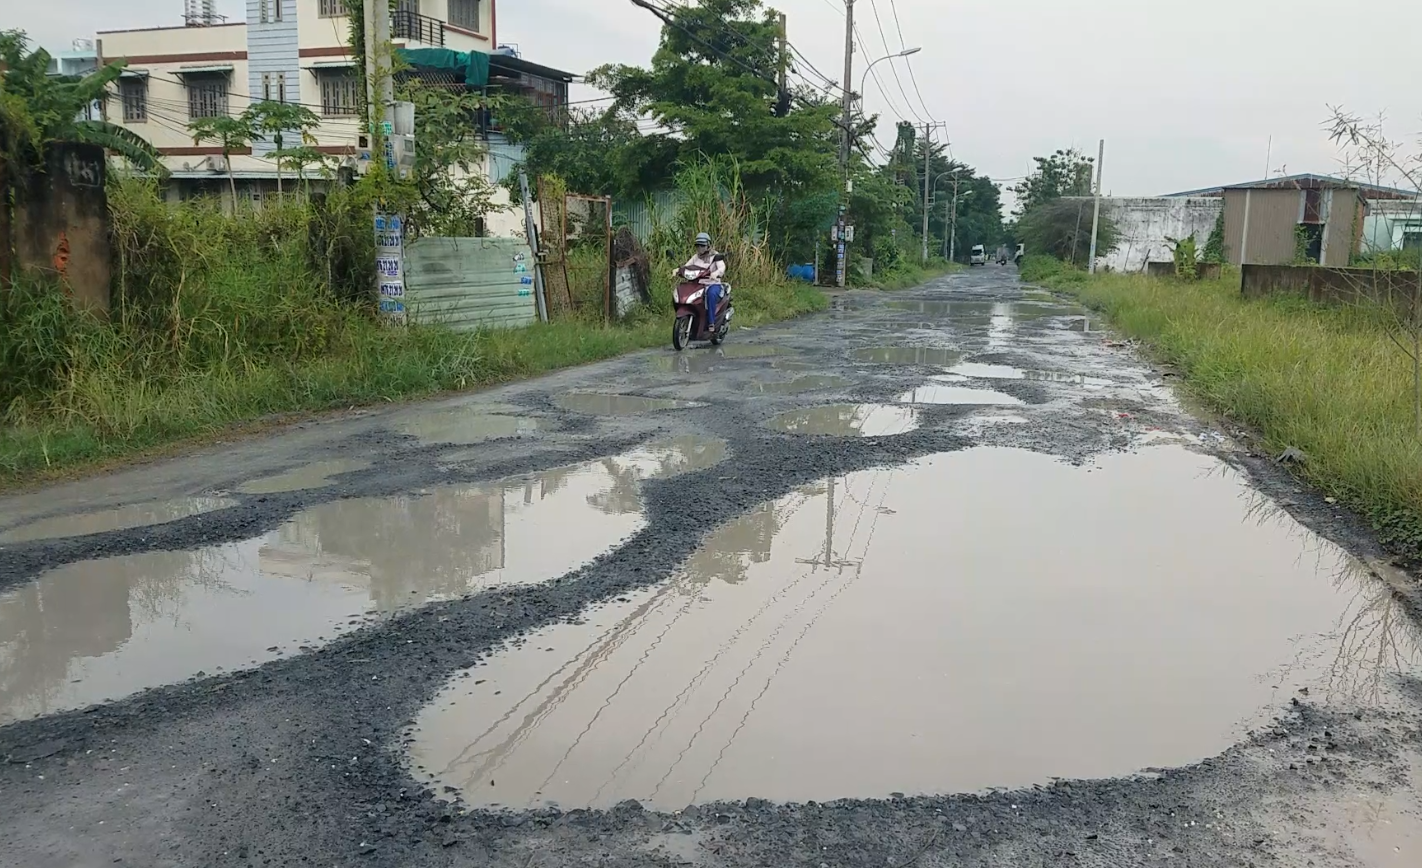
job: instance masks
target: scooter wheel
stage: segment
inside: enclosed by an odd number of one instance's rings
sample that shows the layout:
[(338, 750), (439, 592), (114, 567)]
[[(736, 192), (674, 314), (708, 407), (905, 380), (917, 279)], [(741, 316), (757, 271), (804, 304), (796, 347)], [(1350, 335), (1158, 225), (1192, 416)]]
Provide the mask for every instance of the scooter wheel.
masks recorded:
[(672, 337), (673, 348), (679, 352), (686, 348), (691, 342), (692, 318), (689, 314), (677, 318), (674, 323)]

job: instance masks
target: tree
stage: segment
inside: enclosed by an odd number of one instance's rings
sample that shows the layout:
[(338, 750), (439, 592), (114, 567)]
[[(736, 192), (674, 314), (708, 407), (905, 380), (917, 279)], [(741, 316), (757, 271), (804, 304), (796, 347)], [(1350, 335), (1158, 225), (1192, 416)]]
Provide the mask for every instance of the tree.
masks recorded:
[(412, 234), (475, 235), (480, 221), (491, 210), (495, 188), (488, 180), (482, 164), (486, 149), (481, 133), (481, 120), (491, 112), (500, 116), (520, 97), (485, 97), (476, 92), (427, 84), (413, 79), (401, 84), (401, 94), (415, 105), (417, 148), (409, 176), (401, 186), (409, 192), (409, 199), (400, 205)]
[(314, 144), (313, 131), (321, 125), (320, 118), (308, 108), (297, 104), (266, 100), (254, 103), (240, 116), (240, 122), (246, 125), (254, 138), (270, 139), (275, 147), (278, 194), (283, 194), (283, 182), (282, 169), (286, 138), (290, 134), (296, 136), (298, 148)]
[[(756, 0), (705, 0), (696, 6), (675, 4), (658, 13), (665, 25), (650, 68), (610, 64), (589, 72), (588, 82), (614, 94), (613, 111), (653, 119), (659, 128), (630, 142), (622, 156), (621, 176), (649, 186), (672, 176), (678, 165), (691, 165), (704, 155), (733, 160), (750, 194), (765, 201), (778, 226), (774, 238), (780, 256), (808, 255), (819, 225), (834, 215), (833, 198), (823, 194), (839, 190), (837, 107), (824, 93), (805, 88), (785, 95), (778, 90), (778, 16)], [(814, 209), (801, 207), (808, 202), (821, 202)]]
[(1067, 196), (1088, 196), (1092, 194), (1095, 168), (1093, 159), (1085, 155), (1076, 148), (1058, 150), (1048, 157), (1035, 157), (1036, 168), (1021, 182), (1010, 189), (1017, 197), (1016, 216), (1021, 217), (1039, 205)]
[(47, 73), (51, 55), (42, 49), (31, 51), (24, 31), (12, 30), (0, 32), (0, 149), (0, 166), (4, 181), (18, 185), (35, 168), (44, 164), (50, 144), (67, 141), (98, 145), (144, 171), (166, 175), (157, 150), (148, 141), (117, 124), (82, 116), (94, 102), (107, 99), (109, 86), (121, 76), (125, 61), (114, 61), (84, 76), (52, 76)]
[[(1034, 206), (1019, 219), (1016, 226), (1016, 239), (1026, 244), (1029, 251), (1044, 253), (1073, 264), (1084, 265), (1089, 257), (1093, 213), (1092, 200), (1084, 197), (1070, 198), (1057, 198)], [(1108, 253), (1117, 246), (1119, 235), (1115, 224), (1108, 212), (1102, 210), (1097, 233), (1097, 255)]]
[(237, 195), (231, 157), (235, 151), (248, 147), (254, 138), (254, 131), (246, 118), (223, 115), (218, 117), (211, 117), (195, 119), (187, 125), (196, 146), (208, 142), (215, 142), (220, 148), (227, 168), (234, 209), (236, 208)]

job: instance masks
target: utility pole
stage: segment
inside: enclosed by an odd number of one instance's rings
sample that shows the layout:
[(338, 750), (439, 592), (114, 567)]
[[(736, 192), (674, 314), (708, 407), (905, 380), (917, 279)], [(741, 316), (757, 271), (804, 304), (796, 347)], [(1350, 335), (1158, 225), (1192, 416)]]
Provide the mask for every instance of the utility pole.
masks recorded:
[(841, 84), (843, 93), (841, 111), (842, 134), (840, 164), (843, 185), (841, 202), (835, 230), (835, 241), (837, 257), (836, 285), (841, 288), (846, 285), (847, 251), (845, 239), (847, 200), (852, 188), (849, 176), (849, 165), (852, 142), (852, 119), (854, 95), (852, 89), (854, 41), (854, 23), (853, 12), (855, 0), (845, 0), (845, 15), (846, 25), (844, 63), (844, 76)]
[[(390, 17), (386, 6), (368, 0), (363, 4), (365, 65), (371, 152), (372, 160), (382, 159), (388, 172), (398, 177), (399, 169), (394, 144), (395, 111), (390, 42)], [(407, 322), (406, 291), (403, 270), (403, 216), (387, 211), (377, 202), (374, 218), (376, 253), (378, 311), (383, 322), (394, 325)]]
[(788, 70), (789, 66), (788, 45), (788, 23), (786, 13), (782, 12), (779, 15), (778, 38), (778, 50), (779, 54), (778, 67), (778, 85), (777, 100), (788, 102)]
[(956, 251), (956, 218), (958, 201), (959, 185), (959, 175), (955, 172), (953, 176), (953, 194), (951, 207), (950, 230), (949, 237), (950, 237), (948, 261), (951, 262), (955, 261)]
[(929, 258), (928, 236), (929, 232), (929, 201), (931, 177), (931, 139), (932, 125), (925, 123), (924, 128), (924, 148), (925, 152), (924, 171), (922, 230), (922, 261), (925, 266), (928, 262)]
[(1101, 202), (1103, 165), (1104, 159), (1104, 138), (1099, 143), (1096, 178), (1094, 211), (1089, 256), (1088, 273), (1095, 274), (1099, 222)]

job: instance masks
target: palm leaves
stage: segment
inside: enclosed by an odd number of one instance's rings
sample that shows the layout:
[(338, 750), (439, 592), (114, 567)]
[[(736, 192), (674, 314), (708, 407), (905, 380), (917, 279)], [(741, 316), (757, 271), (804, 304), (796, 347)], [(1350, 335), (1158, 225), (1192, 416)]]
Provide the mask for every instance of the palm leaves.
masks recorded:
[(110, 85), (121, 76), (125, 61), (116, 61), (84, 76), (50, 76), (47, 71), (51, 57), (44, 49), (30, 50), (27, 37), (22, 31), (0, 31), (0, 129), (0, 153), (11, 172), (19, 172), (23, 166), (41, 166), (50, 143), (62, 141), (75, 141), (100, 145), (145, 171), (165, 173), (157, 151), (148, 141), (119, 125), (80, 117), (91, 104), (107, 98)]

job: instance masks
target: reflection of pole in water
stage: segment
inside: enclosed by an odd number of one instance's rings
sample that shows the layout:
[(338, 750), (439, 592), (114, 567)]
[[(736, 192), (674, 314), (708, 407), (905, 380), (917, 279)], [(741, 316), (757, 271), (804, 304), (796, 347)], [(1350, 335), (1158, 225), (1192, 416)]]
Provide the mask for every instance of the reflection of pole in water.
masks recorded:
[(835, 481), (834, 477), (830, 477), (828, 481), (827, 498), (826, 529), (824, 549), (824, 562), (827, 569), (832, 562), (833, 556), (833, 543)]

